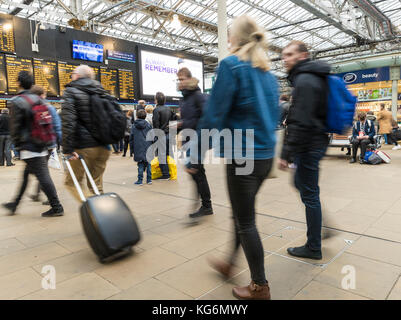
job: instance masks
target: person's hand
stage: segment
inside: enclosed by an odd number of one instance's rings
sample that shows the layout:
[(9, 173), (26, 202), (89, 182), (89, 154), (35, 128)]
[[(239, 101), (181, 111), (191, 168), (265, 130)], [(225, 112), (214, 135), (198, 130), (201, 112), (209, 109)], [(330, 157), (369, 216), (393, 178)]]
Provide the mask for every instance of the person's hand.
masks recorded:
[(77, 160), (79, 159), (79, 155), (75, 152), (70, 153), (72, 154), (65, 154), (65, 157), (69, 160)]
[(191, 167), (193, 168), (185, 168), (185, 171), (190, 174), (193, 175), (195, 175), (198, 171), (198, 169)]
[(367, 135), (363, 137), (365, 138), (363, 139), (367, 139), (371, 138)]
[(278, 159), (278, 168), (283, 171), (286, 171), (288, 168), (288, 161), (287, 161), (283, 159)]

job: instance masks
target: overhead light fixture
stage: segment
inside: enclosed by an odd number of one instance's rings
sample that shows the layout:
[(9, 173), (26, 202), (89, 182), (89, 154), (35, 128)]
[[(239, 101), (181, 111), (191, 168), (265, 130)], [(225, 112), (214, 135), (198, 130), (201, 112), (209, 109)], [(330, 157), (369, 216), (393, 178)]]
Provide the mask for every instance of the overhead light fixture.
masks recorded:
[(3, 25), (3, 30), (6, 32), (10, 31), (12, 29), (12, 25), (11, 23), (7, 23)]
[(181, 23), (177, 14), (174, 14), (173, 17), (173, 19), (170, 25), (172, 28), (177, 30), (181, 28)]

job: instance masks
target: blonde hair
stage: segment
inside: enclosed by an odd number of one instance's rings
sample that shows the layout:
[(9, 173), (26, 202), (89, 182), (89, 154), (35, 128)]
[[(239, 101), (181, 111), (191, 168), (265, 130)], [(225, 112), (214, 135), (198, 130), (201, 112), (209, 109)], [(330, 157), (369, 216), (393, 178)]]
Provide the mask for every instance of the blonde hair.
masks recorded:
[(264, 71), (270, 71), (270, 60), (266, 53), (268, 46), (265, 33), (263, 29), (250, 17), (246, 15), (244, 15), (234, 19), (232, 27), (230, 31), (233, 39), (235, 43), (232, 43), (231, 53), (237, 56), (241, 61), (250, 61), (253, 67), (262, 69)]
[(145, 111), (150, 114), (153, 113), (153, 106), (152, 105), (148, 105), (145, 107)]

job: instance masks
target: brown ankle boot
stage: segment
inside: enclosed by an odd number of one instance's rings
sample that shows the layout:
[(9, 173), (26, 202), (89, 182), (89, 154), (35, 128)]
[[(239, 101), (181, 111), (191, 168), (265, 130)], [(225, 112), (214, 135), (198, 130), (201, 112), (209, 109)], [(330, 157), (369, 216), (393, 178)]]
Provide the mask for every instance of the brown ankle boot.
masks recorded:
[(230, 264), (223, 261), (213, 259), (209, 259), (209, 263), (213, 269), (214, 269), (220, 273), (225, 279), (228, 279), (232, 277), (233, 276), (232, 267), (234, 267)]
[(267, 283), (263, 285), (258, 285), (251, 281), (250, 285), (249, 285), (245, 287), (234, 287), (232, 291), (233, 294), (236, 298), (244, 300), (271, 300), (270, 291), (270, 289), (268, 283)]

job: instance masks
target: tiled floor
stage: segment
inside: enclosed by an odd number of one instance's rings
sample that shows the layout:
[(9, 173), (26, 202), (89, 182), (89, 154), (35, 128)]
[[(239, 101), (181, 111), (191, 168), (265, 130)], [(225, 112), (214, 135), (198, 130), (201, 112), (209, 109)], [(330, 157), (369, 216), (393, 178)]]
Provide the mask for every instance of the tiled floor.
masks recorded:
[[(209, 257), (226, 258), (230, 253), (233, 242), (232, 222), (223, 165), (207, 165), (207, 173), (212, 193), (215, 215), (207, 217), (201, 224), (189, 225), (187, 216), (196, 206), (192, 182), (179, 164), (179, 176), (177, 181), (156, 181), (150, 186), (133, 186), (137, 174), (136, 166), (131, 159), (113, 155), (109, 161), (105, 176), (105, 191), (115, 191), (130, 205), (142, 232), (142, 240), (134, 249), (134, 253), (127, 258), (105, 265), (98, 262), (83, 234), (79, 217), (79, 205), (63, 187), (63, 176), (61, 172), (51, 171), (65, 210), (65, 216), (57, 218), (41, 218), (39, 214), (47, 208), (38, 203), (32, 203), (26, 196), (15, 216), (6, 216), (4, 209), (0, 209), (0, 299), (234, 299), (230, 291), (234, 285), (247, 285), (250, 280), (248, 265), (244, 253), (240, 250), (232, 278), (225, 282), (208, 264)], [(306, 235), (304, 208), (292, 184), (291, 173), (278, 172), (278, 178), (267, 180), (259, 192), (256, 205), (258, 227), (265, 251), (265, 267), (271, 289), (272, 299), (401, 299), (401, 207), (400, 176), (401, 153), (385, 145), (384, 150), (392, 156), (394, 162), (388, 165), (372, 166), (350, 165), (339, 149), (330, 150), (329, 155), (322, 162), (320, 183), (325, 225), (331, 229), (323, 229), (323, 260), (294, 259), (286, 253), (287, 247), (304, 244)], [(16, 167), (0, 169), (0, 202), (9, 201), (20, 183), (23, 165), (18, 161)], [(56, 290), (42, 289), (43, 266), (54, 266), (56, 273)], [(36, 183), (31, 182), (30, 192)]]

